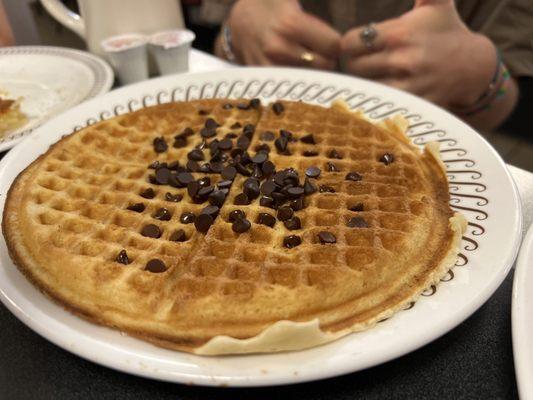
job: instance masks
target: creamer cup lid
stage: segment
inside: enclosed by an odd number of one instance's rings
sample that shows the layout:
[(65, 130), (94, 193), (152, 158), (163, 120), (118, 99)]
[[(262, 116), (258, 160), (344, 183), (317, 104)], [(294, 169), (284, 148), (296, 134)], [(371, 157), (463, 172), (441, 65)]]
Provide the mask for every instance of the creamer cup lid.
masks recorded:
[(154, 33), (150, 36), (149, 43), (155, 46), (160, 46), (166, 49), (177, 47), (181, 45), (191, 43), (195, 39), (195, 35), (192, 31), (188, 30), (168, 30)]
[(124, 34), (112, 36), (105, 39), (101, 42), (101, 46), (105, 52), (119, 52), (124, 51), (135, 48), (145, 45), (148, 41), (148, 37), (146, 35), (135, 33), (127, 33), (129, 34)]

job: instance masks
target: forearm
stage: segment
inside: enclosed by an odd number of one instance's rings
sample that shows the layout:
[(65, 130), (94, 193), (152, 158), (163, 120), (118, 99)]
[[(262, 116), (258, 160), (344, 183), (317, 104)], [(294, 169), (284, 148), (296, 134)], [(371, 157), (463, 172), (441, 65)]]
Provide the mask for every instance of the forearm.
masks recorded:
[(14, 44), (14, 39), (12, 31), (10, 26), (1, 0), (0, 1), (0, 46), (9, 46)]

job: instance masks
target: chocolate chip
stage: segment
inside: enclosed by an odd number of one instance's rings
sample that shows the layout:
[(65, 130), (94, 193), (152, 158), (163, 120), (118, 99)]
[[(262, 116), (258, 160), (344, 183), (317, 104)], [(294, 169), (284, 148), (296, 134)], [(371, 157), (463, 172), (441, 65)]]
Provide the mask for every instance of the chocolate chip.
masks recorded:
[(214, 191), (214, 186), (207, 186), (205, 187), (201, 187), (197, 195), (202, 198), (205, 199)]
[(168, 209), (164, 208), (159, 208), (152, 216), (153, 218), (164, 221), (168, 221), (170, 220), (172, 215), (171, 214)]
[(235, 220), (232, 225), (232, 230), (237, 233), (243, 233), (247, 231), (251, 228), (251, 222), (244, 218), (240, 218), (236, 220)]
[(262, 193), (265, 195), (269, 195), (276, 190), (277, 186), (273, 180), (268, 180), (264, 182), (263, 182), (260, 188), (261, 193)]
[(257, 179), (261, 179), (263, 177), (263, 173), (260, 165), (258, 164), (254, 164), (253, 170), (252, 173), (252, 177)]
[(162, 261), (158, 259), (151, 259), (146, 265), (145, 270), (146, 270), (153, 273), (160, 273), (164, 272), (168, 269), (167, 268), (163, 261)]
[(389, 153), (385, 153), (380, 157), (379, 161), (387, 165), (391, 164), (394, 160), (394, 156), (393, 155)]
[(236, 209), (238, 210), (232, 210), (229, 214), (228, 218), (229, 222), (234, 222), (239, 219), (242, 219), (246, 217), (246, 213), (245, 215), (244, 211), (240, 210)]
[(271, 150), (269, 145), (265, 143), (257, 145), (256, 145), (254, 149), (255, 152), (263, 152), (269, 154)]
[(213, 118), (207, 118), (205, 122), (204, 126), (209, 129), (215, 129), (220, 126)]
[(178, 202), (182, 200), (183, 196), (180, 194), (173, 194), (169, 192), (168, 191), (165, 195), (165, 200), (171, 202)]
[(187, 127), (177, 136), (182, 136), (186, 137), (194, 135), (194, 132), (192, 128), (188, 127)]
[(321, 231), (320, 233), (319, 231), (318, 237), (321, 244), (331, 244), (336, 243), (336, 239), (335, 235), (330, 232), (326, 231)]
[(184, 230), (183, 229), (179, 229), (175, 231), (174, 231), (169, 238), (170, 241), (181, 242), (183, 242), (187, 240), (187, 238)]
[(184, 212), (180, 217), (180, 222), (184, 224), (189, 224), (194, 222), (196, 218), (195, 214), (194, 214), (191, 212)]
[(330, 186), (326, 185), (320, 185), (319, 188), (319, 192), (322, 193), (334, 193), (336, 192), (334, 188)]
[(187, 138), (183, 136), (179, 136), (175, 138), (173, 145), (174, 148), (182, 148), (187, 146), (188, 142), (187, 143)]
[(180, 166), (179, 161), (175, 161), (171, 162), (168, 166), (169, 169), (175, 171), (177, 171)]
[(292, 187), (288, 189), (287, 192), (290, 197), (295, 198), (299, 197), (303, 195), (305, 191), (303, 187)]
[(157, 182), (155, 176), (156, 175), (150, 175), (149, 174), (148, 179), (151, 184), (157, 184)]
[(261, 101), (259, 99), (255, 98), (253, 99), (251, 99), (249, 105), (254, 109), (258, 109), (261, 105)]
[(250, 200), (246, 194), (244, 193), (240, 193), (235, 197), (234, 202), (235, 205), (248, 205), (250, 204)]
[(210, 204), (213, 205), (220, 207), (222, 206), (225, 200), (226, 196), (225, 192), (222, 190), (214, 190), (209, 194), (209, 198), (208, 199)]
[(316, 142), (314, 138), (313, 134), (309, 134), (300, 138), (300, 140), (302, 143), (311, 144), (316, 144)]
[(127, 265), (130, 263), (126, 250), (122, 249), (124, 250), (121, 250), (115, 259), (115, 261), (122, 264)]
[(276, 173), (273, 178), (276, 184), (280, 186), (283, 186), (285, 183), (285, 178), (287, 173), (286, 170), (284, 170)]
[(224, 167), (223, 163), (219, 162), (213, 162), (209, 164), (209, 170), (215, 173), (221, 173)]
[(318, 156), (318, 152), (314, 151), (312, 151), (306, 150), (308, 151), (304, 151), (303, 154), (306, 157), (313, 157)]
[(209, 229), (212, 224), (213, 224), (214, 220), (212, 216), (208, 214), (201, 214), (195, 219), (194, 223), (197, 230), (198, 231), (202, 233), (206, 233)]
[(277, 138), (274, 143), (276, 148), (279, 152), (285, 152), (287, 148), (288, 143), (288, 139), (282, 136), (281, 136)]
[(260, 139), (263, 141), (273, 141), (275, 138), (275, 134), (271, 131), (265, 131), (260, 135)]
[(139, 213), (144, 211), (145, 209), (145, 205), (142, 203), (136, 203), (128, 206), (127, 209), (132, 211), (137, 212)]
[(229, 150), (232, 148), (233, 144), (231, 139), (230, 138), (226, 138), (226, 139), (221, 140), (218, 145), (218, 148), (221, 150), (225, 150), (223, 151)]
[(159, 238), (161, 235), (161, 231), (157, 225), (151, 224), (147, 224), (142, 228), (141, 233), (142, 236), (153, 238)]
[(283, 246), (289, 249), (299, 246), (301, 243), (302, 242), (300, 237), (296, 235), (288, 235), (290, 236), (286, 236), (283, 241)]
[(206, 158), (205, 157), (202, 151), (198, 149), (192, 149), (187, 155), (187, 156), (189, 160), (198, 161), (202, 161)]
[(153, 189), (152, 188), (148, 188), (143, 190), (138, 194), (142, 197), (148, 199), (152, 199), (155, 197), (155, 193)]
[(210, 138), (216, 136), (216, 129), (214, 128), (207, 128), (205, 127), (200, 130), (200, 135), (204, 138)]
[(264, 163), (268, 158), (268, 153), (264, 152), (259, 152), (251, 159), (253, 163), (260, 164)]
[(222, 170), (221, 175), (221, 176), (224, 180), (228, 180), (232, 181), (235, 177), (237, 173), (237, 171), (235, 167), (231, 166), (227, 166)]
[(250, 139), (245, 135), (241, 135), (237, 140), (236, 145), (239, 149), (245, 150), (249, 147), (250, 143)]
[(214, 205), (211, 205), (207, 206), (202, 209), (200, 214), (205, 214), (210, 215), (213, 219), (214, 221), (218, 215), (220, 211), (220, 208)]
[(276, 222), (276, 218), (270, 214), (266, 213), (260, 213), (258, 216), (257, 223), (271, 227), (273, 227), (274, 226)]
[(225, 110), (233, 109), (233, 105), (230, 103), (226, 103), (221, 107)]
[(290, 201), (289, 205), (294, 211), (298, 211), (304, 208), (304, 202), (302, 197)]
[(168, 147), (168, 146), (164, 138), (162, 137), (158, 137), (153, 140), (153, 147), (155, 152), (157, 153), (161, 153), (167, 151)]
[(327, 162), (326, 165), (327, 171), (330, 172), (338, 172), (340, 171), (336, 165), (330, 162)]
[(338, 159), (342, 159), (343, 158), (342, 156), (336, 149), (332, 149), (328, 154), (328, 158)]
[(289, 206), (283, 206), (279, 208), (277, 212), (277, 217), (280, 221), (284, 221), (288, 220), (293, 217), (294, 212), (293, 211)]
[(258, 197), (260, 192), (258, 179), (253, 178), (248, 178), (244, 183), (243, 187), (243, 191), (246, 196), (250, 199), (254, 199)]
[(262, 169), (263, 174), (266, 176), (270, 176), (275, 170), (275, 165), (270, 161), (265, 161), (262, 165), (261, 169)]
[(156, 183), (163, 185), (167, 185), (171, 172), (168, 168), (160, 168), (156, 170), (155, 177)]
[(321, 172), (320, 168), (319, 168), (315, 166), (310, 166), (312, 167), (307, 168), (305, 173), (307, 177), (312, 178), (317, 178), (320, 176)]
[(188, 172), (182, 172), (178, 174), (177, 175), (177, 179), (180, 184), (184, 185), (184, 186), (189, 184), (190, 182), (194, 181), (194, 179), (193, 175)]
[(271, 196), (273, 198), (276, 207), (282, 204), (286, 201), (286, 197), (283, 193), (277, 192), (273, 192)]
[(242, 127), (241, 123), (237, 122), (236, 122), (230, 126), (230, 129), (238, 129)]
[(273, 103), (272, 108), (273, 112), (277, 115), (279, 115), (284, 112), (284, 107), (282, 103), (278, 102), (274, 102), (276, 103)]
[(307, 178), (305, 178), (303, 187), (305, 195), (309, 195), (315, 193), (317, 190), (317, 188), (311, 180)]
[(262, 196), (260, 199), (260, 206), (266, 207), (273, 208), (274, 203), (274, 199), (272, 197), (268, 196)]
[(295, 216), (285, 221), (284, 222), (285, 227), (290, 230), (296, 230), (301, 229), (301, 222), (299, 217)]
[(350, 207), (349, 208), (350, 211), (356, 212), (360, 212), (364, 210), (364, 206), (362, 202), (360, 202)]
[(356, 227), (361, 228), (365, 228), (369, 227), (368, 223), (361, 217), (353, 217), (349, 219), (347, 223), (347, 226), (352, 228)]
[(285, 138), (289, 141), (291, 141), (293, 138), (293, 133), (287, 130), (281, 129), (280, 130), (280, 135)]
[(193, 198), (196, 196), (200, 188), (200, 187), (197, 181), (192, 181), (187, 184), (187, 191), (190, 197)]
[(201, 168), (198, 162), (193, 160), (188, 160), (186, 166), (187, 171), (192, 172), (199, 172)]
[(354, 181), (355, 182), (360, 181), (362, 180), (362, 176), (359, 173), (355, 172), (349, 172), (345, 177), (346, 180)]
[(222, 180), (217, 183), (217, 187), (220, 189), (228, 188), (231, 187), (232, 183), (232, 181), (230, 180)]
[(251, 171), (246, 168), (243, 164), (239, 163), (235, 164), (235, 166), (238, 173), (245, 176), (249, 176), (251, 175)]

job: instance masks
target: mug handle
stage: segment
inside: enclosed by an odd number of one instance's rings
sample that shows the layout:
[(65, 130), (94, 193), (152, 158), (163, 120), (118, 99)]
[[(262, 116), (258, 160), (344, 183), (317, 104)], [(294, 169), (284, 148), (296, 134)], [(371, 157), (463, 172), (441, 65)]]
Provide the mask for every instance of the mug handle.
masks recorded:
[(70, 10), (65, 6), (58, 0), (39, 0), (48, 13), (64, 26), (72, 30), (82, 38), (86, 39), (85, 30), (85, 23), (83, 19), (80, 15), (75, 13)]

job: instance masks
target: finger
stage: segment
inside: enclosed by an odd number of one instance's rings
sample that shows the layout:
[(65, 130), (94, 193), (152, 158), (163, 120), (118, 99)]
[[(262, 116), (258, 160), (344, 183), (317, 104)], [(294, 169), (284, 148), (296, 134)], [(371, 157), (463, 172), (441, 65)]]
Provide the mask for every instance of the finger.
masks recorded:
[(387, 38), (389, 35), (389, 24), (383, 23), (372, 25), (377, 35), (372, 41), (372, 45), (370, 48), (366, 45), (361, 37), (362, 32), (367, 26), (360, 27), (352, 29), (345, 34), (341, 39), (340, 44), (341, 52), (344, 56), (355, 57), (381, 51), (387, 47)]
[[(333, 70), (336, 66), (336, 62), (317, 53), (311, 52), (299, 44), (290, 42), (281, 38), (276, 38), (278, 39), (271, 40), (264, 50), (266, 57), (274, 64), (280, 64), (285, 65), (307, 67), (329, 70)], [(302, 56), (305, 54), (311, 55), (312, 61), (306, 61)]]
[(401, 75), (401, 71), (397, 69), (391, 61), (391, 55), (387, 52), (379, 52), (357, 57), (352, 57), (346, 60), (345, 59), (344, 67), (346, 71), (354, 75), (371, 79), (396, 77)]
[(327, 58), (337, 58), (340, 52), (340, 43), (341, 35), (325, 22), (314, 16), (303, 12), (299, 21), (295, 21), (290, 29), (285, 32), (285, 37), (290, 40), (299, 44), (306, 48)]

